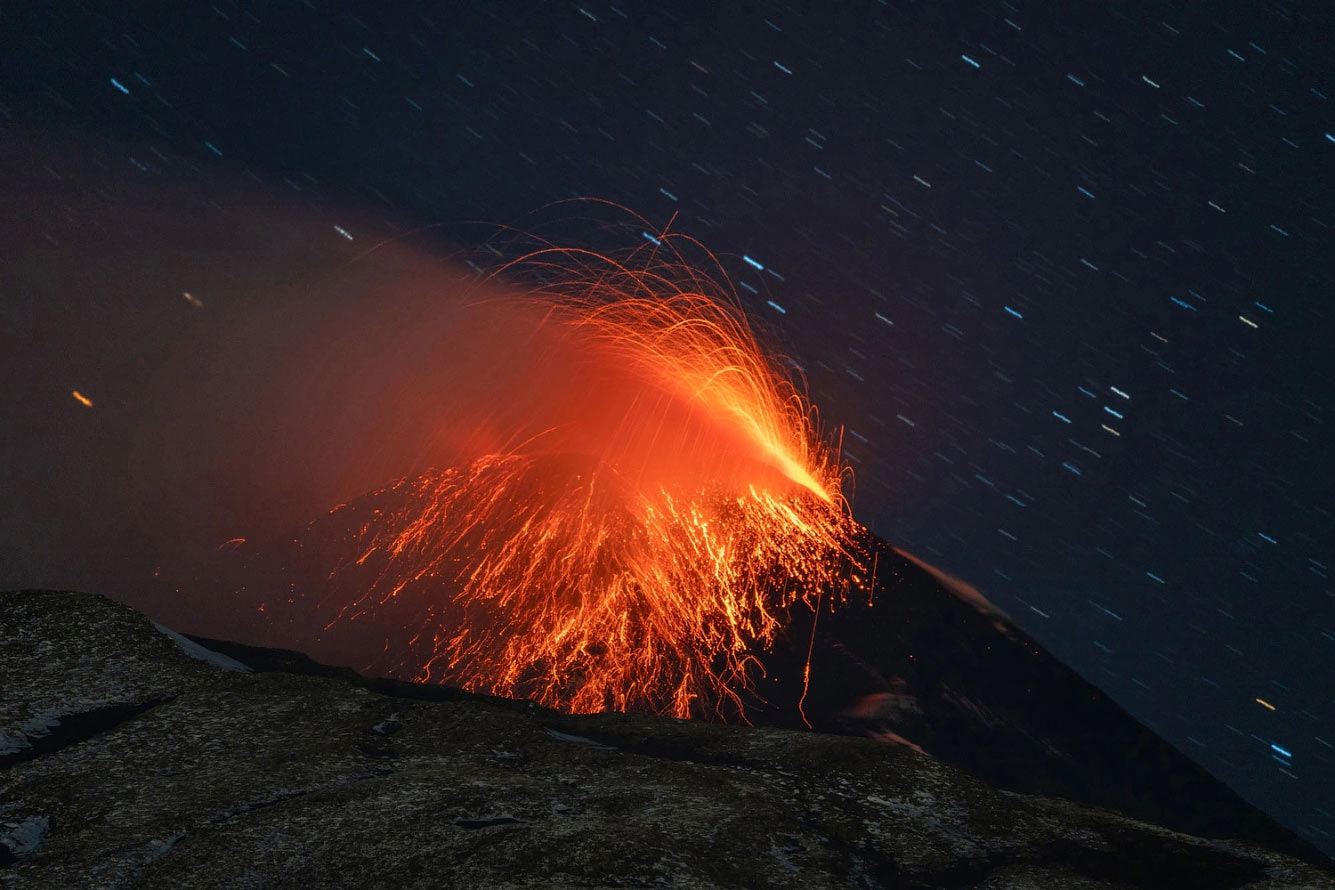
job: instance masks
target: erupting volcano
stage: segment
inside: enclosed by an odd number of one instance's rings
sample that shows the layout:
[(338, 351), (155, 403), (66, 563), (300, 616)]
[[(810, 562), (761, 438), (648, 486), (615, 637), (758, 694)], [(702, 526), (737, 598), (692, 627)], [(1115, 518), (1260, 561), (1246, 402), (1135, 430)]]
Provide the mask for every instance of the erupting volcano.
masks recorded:
[[(508, 356), (494, 357), (496, 373), (480, 372), (477, 395), (441, 425), (454, 457), (451, 467), (403, 479), (324, 518), (341, 529), (334, 552), (307, 547), (285, 603), (265, 602), (268, 621), (293, 624), (321, 614), (322, 636), (384, 640), (372, 662), (358, 668), (544, 703), (570, 711), (645, 710), (677, 716), (745, 717), (744, 699), (764, 672), (763, 656), (792, 609), (817, 610), (867, 586), (869, 563), (842, 490), (848, 476), (833, 442), (821, 438), (814, 411), (785, 367), (763, 348), (721, 273), (709, 274), (683, 260), (681, 249), (695, 243), (667, 233), (621, 258), (554, 246), (531, 253), (495, 273), (506, 293), (474, 308), (506, 318)], [(468, 380), (441, 383), (467, 390)]]

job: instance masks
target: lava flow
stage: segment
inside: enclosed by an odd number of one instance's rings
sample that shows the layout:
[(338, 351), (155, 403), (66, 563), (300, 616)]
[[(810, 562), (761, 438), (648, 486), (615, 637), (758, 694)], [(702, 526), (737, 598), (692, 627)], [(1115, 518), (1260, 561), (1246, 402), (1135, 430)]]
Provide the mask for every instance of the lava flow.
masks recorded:
[(640, 709), (682, 717), (744, 718), (743, 700), (763, 672), (762, 657), (793, 608), (820, 609), (862, 582), (857, 533), (841, 488), (847, 476), (834, 446), (819, 435), (814, 411), (781, 365), (761, 348), (734, 295), (714, 277), (682, 261), (675, 236), (666, 235), (621, 259), (563, 247), (540, 250), (501, 270), (504, 280), (545, 281), (499, 301), (538, 320), (511, 347), (524, 372), (491, 389), (477, 415), (449, 419), (457, 437), (490, 444), (448, 469), (401, 480), (380, 493), (371, 512), (345, 505), (348, 554), (328, 575), (328, 591), (344, 591), (330, 632), (357, 622), (408, 622), (404, 646), (385, 645), (390, 672), (581, 712)]

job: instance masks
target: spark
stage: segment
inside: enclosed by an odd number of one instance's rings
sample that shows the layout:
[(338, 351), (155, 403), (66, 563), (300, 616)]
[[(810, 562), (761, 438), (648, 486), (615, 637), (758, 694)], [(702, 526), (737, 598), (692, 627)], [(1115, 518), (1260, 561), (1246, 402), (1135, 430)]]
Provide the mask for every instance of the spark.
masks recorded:
[(496, 276), (544, 282), (519, 297), (544, 315), (542, 331), (580, 357), (580, 373), (566, 379), (556, 367), (539, 382), (561, 393), (558, 420), (533, 434), (513, 428), (507, 446), (449, 468), (398, 481), (379, 493), (381, 507), (354, 533), (354, 553), (330, 573), (330, 591), (348, 593), (330, 626), (371, 618), (391, 601), (416, 624), (405, 629), (421, 648), (403, 653), (397, 670), (424, 682), (443, 682), (575, 712), (647, 710), (662, 714), (745, 719), (745, 701), (764, 669), (761, 659), (795, 608), (828, 609), (862, 586), (860, 534), (842, 490), (848, 474), (834, 446), (820, 436), (814, 410), (781, 362), (763, 349), (729, 287), (681, 259), (682, 236), (644, 233), (648, 243), (621, 259), (569, 248), (544, 248), (502, 268)]
[(75, 399), (86, 407), (93, 407), (93, 400), (82, 394), (77, 390), (73, 390), (72, 394)]

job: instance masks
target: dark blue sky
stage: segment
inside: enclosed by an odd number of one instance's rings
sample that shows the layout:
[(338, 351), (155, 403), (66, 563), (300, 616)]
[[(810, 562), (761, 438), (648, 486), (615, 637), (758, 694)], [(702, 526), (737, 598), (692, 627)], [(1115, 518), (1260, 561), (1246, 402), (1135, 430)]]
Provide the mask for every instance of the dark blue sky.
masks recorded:
[[(849, 3), (819, 13), (770, 4), (733, 4), (701, 17), (701, 5), (565, 4), (366, 4), (131, 4), (113, 14), (69, 3), (2, 16), (0, 116), (11, 144), (36, 134), (97, 145), (73, 198), (96, 200), (99, 178), (189, 181), (246, 175), (309, 210), (314, 192), (360, 202), (402, 225), (437, 224), (442, 237), (465, 246), (536, 209), (571, 196), (603, 197), (701, 240), (720, 255), (750, 313), (803, 367), (824, 420), (839, 427), (856, 476), (855, 513), (883, 536), (972, 582), (1036, 637), (1180, 748), (1328, 851), (1335, 850), (1335, 557), (1329, 419), (1333, 374), (1335, 63), (1321, 4), (1104, 4)], [(18, 387), (66, 395), (70, 387), (42, 363), (19, 370)], [(24, 336), (27, 293), (5, 293), (6, 336)], [(134, 351), (136, 343), (99, 344), (83, 331), (79, 351)], [(127, 302), (106, 313), (147, 311)], [(7, 175), (14, 196), (30, 186)]]

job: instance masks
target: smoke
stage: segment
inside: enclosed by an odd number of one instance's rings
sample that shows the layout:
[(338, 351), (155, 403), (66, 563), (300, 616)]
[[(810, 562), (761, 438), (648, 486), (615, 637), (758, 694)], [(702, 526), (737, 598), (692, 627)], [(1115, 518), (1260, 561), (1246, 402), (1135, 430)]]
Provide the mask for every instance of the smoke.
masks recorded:
[[(319, 291), (350, 312), (282, 338), (283, 355), (258, 363), (273, 384), (263, 388), (224, 372), (198, 405), (180, 405), (160, 450), (179, 455), (182, 442), (209, 442), (208, 452), (190, 454), (187, 466), (215, 468), (203, 487), (263, 484), (277, 498), (284, 466), (305, 474), (327, 498), (286, 541), (241, 542), (182, 586), (183, 602), (194, 608), (177, 623), (194, 632), (291, 647), (376, 674), (447, 683), (578, 711), (645, 709), (678, 715), (743, 714), (743, 701), (789, 611), (841, 599), (857, 574), (856, 531), (839, 490), (844, 477), (837, 455), (820, 437), (805, 399), (756, 339), (723, 287), (680, 258), (666, 237), (617, 257), (566, 249), (541, 251), (482, 283), (453, 283), (438, 262), (395, 249), (374, 252), (385, 269), (365, 266), (322, 283)], [(262, 355), (267, 327), (227, 338), (220, 354)], [(168, 493), (194, 483), (188, 473), (162, 476)], [(253, 441), (226, 435), (243, 417)], [(374, 301), (375, 317), (362, 321), (355, 311)], [(218, 410), (227, 394), (243, 393), (229, 411)], [(361, 337), (338, 336), (360, 322)], [(334, 497), (353, 502), (329, 509)]]
[(497, 397), (508, 381), (526, 372), (522, 351), (505, 363), (502, 343), (524, 325), (508, 312), (478, 313), (466, 304), (478, 294), (465, 275), (441, 261), (403, 248), (389, 247), (296, 285), (270, 289), (267, 303), (186, 342), (158, 370), (146, 395), (157, 408), (158, 422), (137, 431), (134, 474), (143, 484), (145, 510), (170, 510), (202, 529), (201, 544), (273, 535), (390, 480), (453, 458), (449, 419), (476, 402)]
[[(117, 178), (108, 165), (88, 184), (71, 180), (88, 162), (82, 154), (17, 152), (30, 173), (49, 167), (67, 176), (18, 196), (35, 225), (3, 231), (11, 292), (28, 294), (25, 348), (8, 356), (27, 392), (7, 405), (10, 501), (0, 567), (10, 584), (91, 589), (118, 597), (172, 627), (221, 636), (265, 620), (251, 594), (196, 581), (217, 573), (219, 555), (243, 545), (269, 548), (340, 505), (430, 470), (473, 467), (492, 456), (588, 461), (601, 497), (615, 490), (614, 509), (580, 495), (592, 483), (577, 470), (548, 508), (522, 502), (533, 473), (503, 475), (514, 505), (493, 505), (488, 485), (444, 484), (462, 505), (428, 532), (382, 521), (363, 544), (386, 548), (385, 572), (448, 574), (438, 556), (471, 527), (458, 510), (472, 510), (521, 552), (492, 558), (506, 542), (494, 535), (469, 559), (476, 581), (461, 588), (467, 602), (485, 605), (492, 594), (520, 589), (533, 600), (446, 637), (433, 604), (447, 589), (419, 589), (416, 611), (395, 628), (435, 642), (427, 656), (469, 657), (454, 677), (473, 686), (542, 695), (569, 706), (570, 677), (600, 677), (579, 707), (643, 700), (682, 713), (745, 678), (751, 649), (771, 639), (776, 627), (767, 596), (805, 599), (840, 581), (845, 524), (839, 463), (820, 438), (806, 403), (727, 297), (665, 248), (642, 241), (629, 259), (559, 251), (485, 279), (432, 229), (411, 233), (368, 212), (224, 183), (210, 189)], [(329, 605), (375, 616), (367, 587), (302, 591), (320, 603), (304, 622)], [(421, 565), (397, 558), (409, 539), (431, 546)], [(565, 666), (550, 682), (533, 679), (542, 664)], [(356, 554), (336, 553), (319, 579)], [(413, 505), (395, 516), (432, 515)]]
[(126, 146), (68, 143), (10, 131), (0, 143), (0, 191), (14, 212), (0, 219), (1, 373), (7, 385), (0, 406), (0, 575), (5, 586), (67, 587), (108, 593), (160, 616), (169, 605), (149, 585), (156, 570), (198, 564), (230, 539), (276, 536), (354, 496), (450, 457), (449, 415), (466, 397), (484, 401), (524, 370), (524, 352), (511, 349), (509, 364), (480, 362), (523, 325), (511, 312), (469, 313), (468, 305), (487, 298), (473, 271), (442, 258), (457, 252), (432, 230), (407, 238), (407, 226), (368, 209), (285, 184), (202, 176), (183, 160), (156, 160), (147, 173), (125, 162)]

